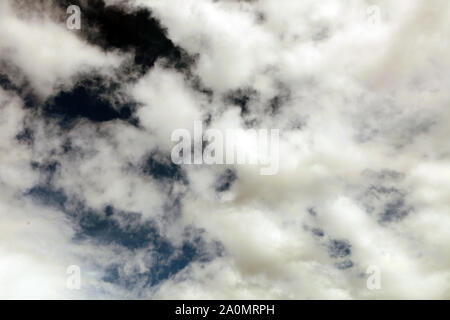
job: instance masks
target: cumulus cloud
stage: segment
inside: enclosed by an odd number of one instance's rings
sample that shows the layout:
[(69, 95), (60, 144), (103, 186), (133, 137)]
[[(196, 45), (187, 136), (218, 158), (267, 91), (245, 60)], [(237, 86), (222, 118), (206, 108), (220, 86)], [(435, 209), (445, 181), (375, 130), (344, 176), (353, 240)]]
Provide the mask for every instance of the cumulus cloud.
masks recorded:
[(10, 1), (4, 1), (1, 5), (0, 28), (2, 32), (1, 36), (0, 49), (2, 60), (6, 59), (10, 63), (18, 67), (37, 92), (45, 97), (53, 92), (56, 87), (68, 81), (76, 73), (83, 69), (89, 70), (94, 67), (100, 69), (115, 68), (124, 60), (113, 52), (105, 52), (94, 47), (90, 47), (73, 33), (68, 32), (64, 24), (54, 22), (47, 17), (39, 18), (35, 16), (30, 16), (26, 18), (21, 17), (14, 9)]
[[(82, 11), (82, 30), (68, 30), (65, 25), (65, 1), (42, 1), (35, 5), (4, 0), (0, 5), (0, 138), (0, 184), (3, 190), (0, 199), (0, 297), (5, 298), (322, 299), (411, 298), (448, 299), (450, 295), (449, 145), (448, 74), (449, 5), (443, 0), (431, 6), (424, 1), (297, 1), (281, 0), (240, 1), (184, 0), (165, 1), (153, 0), (103, 1), (75, 1)], [(262, 176), (257, 165), (182, 165), (171, 162), (172, 132), (182, 127), (193, 133), (195, 121), (202, 121), (203, 127), (221, 130), (280, 129), (279, 170), (276, 175)], [(82, 268), (82, 289), (70, 291), (66, 286), (70, 264)], [(381, 287), (372, 291), (367, 285), (369, 266), (380, 269)], [(233, 143), (243, 150), (250, 150), (249, 139), (236, 139)]]

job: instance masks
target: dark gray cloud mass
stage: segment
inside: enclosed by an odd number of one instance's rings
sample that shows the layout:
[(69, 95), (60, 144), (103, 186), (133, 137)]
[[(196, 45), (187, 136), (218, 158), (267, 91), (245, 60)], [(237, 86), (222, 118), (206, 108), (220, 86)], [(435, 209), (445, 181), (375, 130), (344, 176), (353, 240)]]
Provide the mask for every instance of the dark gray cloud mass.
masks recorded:
[[(417, 298), (448, 299), (450, 295), (450, 207), (449, 79), (450, 5), (444, 0), (373, 1), (207, 0), (139, 0), (19, 1), (5, 0), (0, 2), (0, 298), (240, 299), (306, 299)], [(171, 161), (171, 132), (182, 127), (193, 133), (195, 121), (202, 121), (204, 127), (221, 130), (280, 129), (279, 173), (269, 176), (260, 175), (258, 165), (178, 165)], [(81, 29), (70, 30), (66, 25), (68, 5), (78, 5), (81, 11)], [(78, 291), (67, 288), (67, 267), (80, 266), (82, 285)], [(380, 269), (381, 287), (372, 291), (366, 284), (368, 267)], [(238, 139), (233, 142), (239, 149), (252, 150), (252, 139)]]

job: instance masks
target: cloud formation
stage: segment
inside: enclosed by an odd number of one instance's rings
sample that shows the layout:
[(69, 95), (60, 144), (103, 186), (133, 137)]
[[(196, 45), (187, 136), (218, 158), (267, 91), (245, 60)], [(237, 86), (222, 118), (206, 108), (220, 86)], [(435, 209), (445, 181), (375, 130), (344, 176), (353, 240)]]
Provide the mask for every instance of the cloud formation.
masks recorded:
[[(0, 220), (0, 298), (247, 299), (450, 299), (450, 161), (448, 93), (449, 73), (450, 5), (444, 0), (436, 0), (432, 7), (424, 0), (379, 1), (202, 0), (69, 1), (81, 7), (81, 30), (69, 30), (65, 25), (67, 2), (45, 0), (33, 2), (7, 0), (0, 3)], [(181, 127), (193, 132), (194, 121), (202, 121), (206, 129), (280, 129), (279, 174), (261, 176), (256, 165), (176, 165), (170, 159), (172, 131)], [(81, 267), (81, 290), (69, 290), (66, 285), (69, 265)], [(369, 290), (367, 269), (373, 265), (380, 269), (381, 289)], [(238, 147), (247, 148), (246, 141), (237, 140)]]

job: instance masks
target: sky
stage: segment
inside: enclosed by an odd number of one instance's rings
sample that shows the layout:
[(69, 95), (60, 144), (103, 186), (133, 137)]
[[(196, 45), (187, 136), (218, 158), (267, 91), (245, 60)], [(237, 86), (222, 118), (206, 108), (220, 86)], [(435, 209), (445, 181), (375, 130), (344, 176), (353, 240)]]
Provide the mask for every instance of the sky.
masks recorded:
[[(450, 4), (445, 0), (350, 0), (342, 1), (246, 0), (39, 0), (2, 0), (0, 10), (0, 299), (450, 299), (450, 90)], [(261, 175), (258, 164), (175, 164), (171, 158), (173, 132), (181, 128), (193, 133), (198, 121), (206, 128), (241, 130), (279, 129), (279, 170), (274, 175)], [(80, 29), (68, 28), (69, 4), (80, 7)], [(236, 148), (250, 151), (255, 141), (251, 139), (235, 139)], [(81, 283), (76, 289), (68, 285), (74, 265), (78, 269)]]

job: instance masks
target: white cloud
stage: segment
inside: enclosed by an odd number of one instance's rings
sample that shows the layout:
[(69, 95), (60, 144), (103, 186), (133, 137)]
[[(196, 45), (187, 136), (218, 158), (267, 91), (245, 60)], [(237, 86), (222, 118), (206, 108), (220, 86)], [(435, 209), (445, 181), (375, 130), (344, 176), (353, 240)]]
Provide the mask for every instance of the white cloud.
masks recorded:
[(10, 1), (3, 1), (0, 5), (0, 51), (3, 58), (11, 61), (22, 70), (31, 82), (34, 89), (43, 97), (50, 95), (57, 86), (69, 83), (71, 77), (78, 73), (96, 68), (105, 72), (110, 68), (118, 67), (123, 62), (123, 58), (114, 53), (107, 53), (98, 48), (89, 45), (78, 38), (75, 31), (71, 31), (63, 24), (56, 23), (46, 16), (40, 17), (32, 16), (27, 18), (19, 16), (12, 8)]

